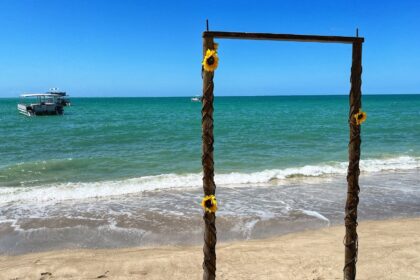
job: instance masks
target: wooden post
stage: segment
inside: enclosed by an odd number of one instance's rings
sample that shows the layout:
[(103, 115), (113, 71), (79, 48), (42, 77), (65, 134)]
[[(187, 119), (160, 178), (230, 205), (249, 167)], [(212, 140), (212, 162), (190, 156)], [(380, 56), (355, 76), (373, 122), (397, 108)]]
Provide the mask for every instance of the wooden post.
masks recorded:
[(360, 125), (357, 125), (353, 116), (358, 113), (361, 106), (361, 99), (362, 49), (362, 42), (356, 42), (353, 43), (351, 77), (351, 87), (349, 99), (350, 107), (349, 115), (350, 139), (348, 147), (349, 157), (349, 163), (347, 177), (348, 186), (346, 206), (345, 207), (345, 222), (346, 232), (344, 240), (345, 250), (345, 263), (343, 271), (345, 280), (354, 280), (356, 276), (356, 266), (358, 250), (357, 219), (357, 208), (359, 201), (359, 176), (360, 172), (359, 168), (360, 152), (360, 146), (361, 142), (360, 133), (361, 130)]
[[(214, 181), (214, 172), (213, 149), (214, 138), (213, 133), (213, 101), (214, 97), (213, 92), (214, 86), (213, 82), (214, 72), (203, 71), (202, 75), (203, 79), (202, 114), (202, 156), (203, 178), (203, 185), (204, 195), (214, 195), (216, 187)], [(203, 249), (204, 255), (203, 270), (203, 280), (211, 280), (215, 279), (216, 263), (216, 252), (215, 250), (217, 238), (216, 233), (215, 218), (215, 213), (210, 213), (205, 211), (203, 218), (205, 223), (204, 234), (204, 245)], [(214, 44), (213, 37), (204, 36), (203, 39), (203, 58), (207, 50), (208, 49), (214, 49)]]

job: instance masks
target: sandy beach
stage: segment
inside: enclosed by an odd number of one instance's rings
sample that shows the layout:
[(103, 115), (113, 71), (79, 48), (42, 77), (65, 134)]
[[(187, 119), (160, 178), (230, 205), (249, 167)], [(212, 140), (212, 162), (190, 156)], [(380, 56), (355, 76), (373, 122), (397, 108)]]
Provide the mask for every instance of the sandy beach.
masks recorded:
[[(15, 256), (0, 256), (0, 279), (96, 279), (100, 278), (115, 279), (200, 279), (202, 274), (201, 264), (202, 260), (202, 251), (201, 246), (181, 247), (133, 248), (107, 250), (72, 250), (56, 251)], [(342, 244), (344, 225), (312, 231), (308, 231), (262, 240), (244, 241), (217, 245), (217, 279), (342, 279), (344, 249)], [(367, 221), (359, 224), (359, 260), (357, 266), (357, 279), (420, 279), (420, 218), (379, 221)]]

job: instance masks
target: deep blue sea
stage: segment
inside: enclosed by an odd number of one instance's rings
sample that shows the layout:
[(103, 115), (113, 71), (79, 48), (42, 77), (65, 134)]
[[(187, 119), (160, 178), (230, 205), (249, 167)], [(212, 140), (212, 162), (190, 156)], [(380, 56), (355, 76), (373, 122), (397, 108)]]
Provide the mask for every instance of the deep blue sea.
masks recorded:
[[(72, 98), (72, 107), (66, 107), (64, 116), (30, 117), (19, 115), (16, 106), (18, 99), (0, 99), (0, 253), (17, 253), (58, 248), (131, 246), (196, 243), (201, 242), (202, 226), (200, 203), (201, 197), (201, 103), (186, 98)], [(349, 135), (348, 120), (348, 96), (274, 96), (270, 97), (216, 97), (214, 117), (216, 186), (219, 204), (218, 221), (219, 240), (257, 238), (342, 222), (346, 190), (347, 148)], [(362, 127), (360, 219), (374, 219), (419, 216), (420, 210), (420, 95), (368, 95), (363, 97), (362, 107), (369, 117)]]

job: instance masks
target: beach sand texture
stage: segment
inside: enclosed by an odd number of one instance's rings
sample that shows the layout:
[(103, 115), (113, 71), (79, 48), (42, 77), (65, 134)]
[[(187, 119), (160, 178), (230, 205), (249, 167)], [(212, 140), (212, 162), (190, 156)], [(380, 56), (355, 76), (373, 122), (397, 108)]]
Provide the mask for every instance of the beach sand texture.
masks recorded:
[[(56, 251), (15, 256), (0, 256), (0, 279), (171, 279), (202, 279), (202, 251), (201, 246), (182, 247), (133, 248), (106, 250), (78, 250)], [(217, 245), (217, 279), (223, 279), (342, 279), (342, 272), (344, 256), (344, 248), (342, 244), (344, 225), (313, 231), (308, 231), (262, 240), (244, 241)], [(395, 220), (362, 222), (359, 226), (359, 260), (357, 266), (357, 279), (420, 279), (420, 218)]]

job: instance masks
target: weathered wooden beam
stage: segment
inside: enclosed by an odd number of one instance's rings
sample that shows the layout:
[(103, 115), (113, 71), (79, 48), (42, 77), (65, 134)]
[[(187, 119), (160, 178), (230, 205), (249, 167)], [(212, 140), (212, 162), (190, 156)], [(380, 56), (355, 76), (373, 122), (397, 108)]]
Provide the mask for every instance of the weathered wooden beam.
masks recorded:
[(235, 39), (263, 40), (293, 41), (304, 42), (310, 42), (333, 43), (345, 43), (349, 44), (356, 43), (360, 43), (364, 42), (364, 37), (354, 37), (332, 36), (310, 35), (281, 34), (265, 33), (256, 33), (234, 32), (210, 31), (204, 31), (203, 34), (203, 38), (212, 38)]
[(345, 263), (343, 271), (345, 280), (354, 280), (356, 276), (356, 266), (358, 251), (358, 237), (356, 229), (357, 227), (357, 209), (359, 201), (359, 177), (360, 171), (359, 167), (361, 139), (360, 134), (361, 130), (361, 126), (356, 124), (354, 117), (354, 115), (358, 113), (361, 106), (361, 91), (362, 59), (362, 42), (355, 42), (353, 45), (352, 57), (351, 80), (351, 87), (349, 99), (350, 106), (349, 115), (350, 139), (348, 147), (349, 159), (349, 163), (347, 177), (348, 186), (347, 195), (347, 199), (345, 209), (345, 220), (346, 234), (344, 239), (345, 251)]
[[(202, 156), (203, 178), (203, 185), (204, 195), (215, 195), (216, 186), (214, 180), (214, 171), (213, 148), (214, 139), (213, 130), (213, 102), (214, 96), (213, 92), (214, 86), (213, 82), (214, 72), (203, 71), (202, 75), (203, 79), (202, 113)], [(205, 223), (204, 232), (204, 245), (203, 249), (204, 255), (203, 270), (203, 280), (215, 280), (216, 262), (216, 254), (215, 250), (217, 238), (216, 233), (215, 218), (215, 213), (205, 211), (203, 218)], [(213, 38), (208, 36), (203, 39), (203, 58), (207, 50), (208, 49), (214, 49), (214, 42)]]

